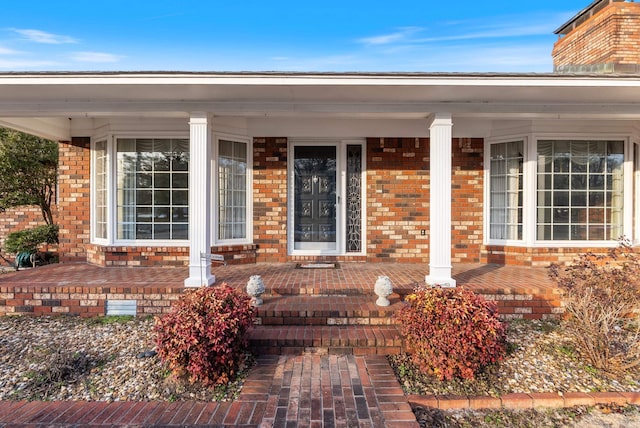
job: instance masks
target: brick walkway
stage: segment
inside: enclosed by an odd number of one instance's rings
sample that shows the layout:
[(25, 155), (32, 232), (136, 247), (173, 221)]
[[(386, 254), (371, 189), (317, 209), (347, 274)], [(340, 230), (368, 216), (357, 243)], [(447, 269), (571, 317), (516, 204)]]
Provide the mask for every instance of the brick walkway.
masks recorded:
[(380, 356), (322, 355), (307, 354), (300, 356), (261, 356), (245, 384), (238, 401), (218, 403), (188, 402), (163, 403), (147, 402), (0, 402), (0, 428), (120, 427), (202, 427), (206, 426), (284, 427), (418, 427), (410, 406), (385, 358)]

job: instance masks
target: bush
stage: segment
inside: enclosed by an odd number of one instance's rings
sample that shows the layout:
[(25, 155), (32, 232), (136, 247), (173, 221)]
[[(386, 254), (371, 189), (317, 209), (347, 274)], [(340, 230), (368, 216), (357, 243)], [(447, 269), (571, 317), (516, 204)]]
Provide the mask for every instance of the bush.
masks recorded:
[(475, 375), (488, 365), (502, 360), (506, 353), (506, 330), (504, 324), (499, 320), (495, 304), (487, 301), (481, 296), (463, 288), (421, 288), (406, 297), (407, 305), (400, 310), (397, 315), (400, 325), (400, 331), (404, 339), (413, 361), (421, 370), (434, 375), (441, 380), (449, 380), (455, 378), (474, 379)]
[(53, 244), (58, 243), (58, 225), (43, 225), (30, 229), (26, 229), (10, 233), (5, 240), (5, 250), (10, 253), (18, 253), (22, 252), (31, 254), (36, 252), (41, 244)]
[(640, 315), (640, 266), (627, 241), (621, 240), (619, 246), (610, 250), (608, 254), (597, 255), (590, 253), (582, 254), (570, 265), (563, 268), (553, 264), (550, 269), (550, 275), (557, 283), (562, 292), (565, 314), (562, 324), (575, 340), (577, 350), (593, 367), (604, 370), (619, 369), (626, 369), (640, 364), (639, 333), (638, 322)]
[(170, 313), (161, 318), (157, 318), (153, 329), (157, 334), (156, 342), (158, 355), (168, 366), (176, 376), (187, 376), (191, 383), (200, 382), (207, 386), (223, 385), (229, 382), (237, 372), (247, 343), (247, 331), (253, 323), (255, 312), (250, 297), (225, 284), (215, 287), (207, 287), (186, 291), (184, 295), (177, 303)]

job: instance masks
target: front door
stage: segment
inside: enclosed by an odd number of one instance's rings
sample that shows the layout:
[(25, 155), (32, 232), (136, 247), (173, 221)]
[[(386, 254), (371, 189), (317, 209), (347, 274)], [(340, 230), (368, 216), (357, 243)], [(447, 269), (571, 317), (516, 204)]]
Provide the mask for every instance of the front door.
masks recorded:
[(336, 219), (337, 207), (337, 149), (335, 145), (316, 145), (314, 146), (295, 146), (293, 163), (294, 179), (294, 250), (305, 250), (331, 253), (337, 251), (337, 223)]

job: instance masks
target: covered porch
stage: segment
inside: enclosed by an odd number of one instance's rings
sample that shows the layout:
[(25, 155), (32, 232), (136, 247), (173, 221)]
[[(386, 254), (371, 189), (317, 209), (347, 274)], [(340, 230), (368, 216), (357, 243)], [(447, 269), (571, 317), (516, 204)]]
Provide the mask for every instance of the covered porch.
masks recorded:
[(350, 262), (416, 264), (416, 277), (404, 283), (391, 277), (396, 287), (425, 282), (452, 285), (465, 278), (454, 270), (468, 263), (497, 263), (535, 266), (568, 260), (587, 250), (606, 251), (621, 234), (638, 243), (640, 146), (635, 105), (640, 89), (637, 79), (600, 76), (457, 74), (154, 73), (62, 74), (0, 74), (0, 124), (60, 141), (59, 214), (61, 261), (111, 265), (181, 266), (182, 286), (201, 286), (229, 280), (206, 260), (209, 253), (223, 254), (227, 261), (293, 264), (304, 261), (325, 261)]

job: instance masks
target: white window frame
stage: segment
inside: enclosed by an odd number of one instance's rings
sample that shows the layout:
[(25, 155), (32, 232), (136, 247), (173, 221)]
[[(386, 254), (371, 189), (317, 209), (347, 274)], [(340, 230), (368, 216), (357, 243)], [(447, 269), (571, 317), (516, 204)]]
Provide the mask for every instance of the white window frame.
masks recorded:
[[(485, 167), (484, 176), (485, 187), (484, 192), (485, 208), (484, 219), (485, 217), (483, 234), (486, 238), (486, 244), (491, 245), (503, 245), (514, 246), (523, 245), (526, 240), (528, 235), (527, 224), (527, 220), (529, 216), (529, 202), (527, 197), (528, 179), (527, 171), (529, 167), (527, 164), (528, 154), (528, 138), (523, 136), (516, 136), (511, 138), (504, 138), (488, 141), (484, 148), (484, 163)], [(523, 200), (522, 239), (490, 239), (491, 225), (491, 189), (490, 185), (491, 179), (491, 146), (497, 144), (514, 143), (516, 142), (522, 142), (523, 146), (523, 170), (522, 183)]]
[(129, 240), (117, 239), (117, 164), (116, 160), (117, 156), (117, 139), (183, 139), (190, 140), (189, 134), (182, 132), (151, 132), (139, 131), (141, 132), (113, 133), (104, 136), (100, 135), (92, 138), (92, 149), (94, 148), (93, 141), (99, 142), (106, 139), (107, 143), (107, 148), (108, 186), (107, 190), (108, 206), (107, 215), (108, 219), (107, 232), (108, 239), (104, 239), (96, 238), (95, 233), (95, 173), (94, 162), (95, 156), (92, 152), (91, 191), (91, 242), (100, 245), (109, 245), (127, 247), (147, 246), (152, 247), (184, 247), (189, 245), (189, 239), (183, 240)]
[[(111, 213), (111, 202), (112, 186), (111, 179), (112, 175), (111, 171), (110, 138), (106, 135), (91, 139), (91, 154), (90, 195), (90, 241), (95, 244), (108, 245), (112, 236), (111, 229), (112, 220)], [(96, 165), (98, 160), (96, 150), (96, 145), (101, 142), (105, 142), (105, 150), (106, 198), (106, 220), (107, 224), (106, 231), (106, 237), (97, 237), (97, 213), (98, 209), (97, 204), (97, 185), (96, 174), (97, 170)]]
[[(287, 208), (287, 228), (289, 232), (287, 238), (288, 254), (294, 256), (320, 256), (324, 255), (337, 256), (365, 256), (367, 250), (366, 245), (367, 239), (366, 232), (367, 206), (366, 191), (367, 187), (366, 176), (367, 169), (366, 160), (367, 147), (365, 139), (303, 138), (293, 138), (288, 141), (287, 174), (289, 178), (287, 186), (288, 203)], [(336, 250), (319, 249), (315, 250), (294, 248), (294, 232), (295, 210), (293, 170), (294, 148), (298, 146), (335, 146), (337, 158), (336, 187), (336, 213), (341, 213), (336, 218)], [(346, 199), (347, 189), (346, 170), (347, 166), (346, 149), (348, 145), (360, 145), (362, 149), (361, 160), (361, 247), (359, 252), (346, 252)]]
[[(634, 189), (640, 187), (640, 172), (634, 177), (633, 145), (628, 135), (613, 134), (573, 134), (538, 133), (534, 134), (521, 134), (505, 136), (485, 140), (484, 155), (484, 200), (488, 202), (484, 203), (483, 240), (484, 245), (488, 245), (542, 248), (567, 248), (587, 246), (593, 248), (608, 248), (617, 246), (617, 240), (542, 240), (537, 237), (537, 146), (539, 140), (571, 141), (594, 141), (598, 140), (623, 141), (624, 147), (623, 182), (623, 234), (636, 242), (640, 243), (640, 201), (640, 190), (636, 190), (637, 195), (636, 202), (636, 216), (634, 220)], [(523, 141), (525, 156), (523, 168), (523, 240), (493, 240), (489, 238), (490, 200), (490, 145), (512, 141)], [(634, 236), (633, 223), (637, 225)], [(636, 179), (637, 187), (633, 186)], [(640, 159), (637, 164), (640, 168)]]
[[(253, 142), (250, 137), (231, 134), (219, 133), (214, 133), (212, 140), (213, 141), (212, 154), (212, 185), (213, 193), (211, 210), (212, 220), (212, 241), (214, 245), (241, 245), (253, 243), (253, 146)], [(245, 238), (241, 239), (220, 239), (219, 234), (219, 179), (218, 175), (219, 157), (219, 144), (220, 140), (229, 141), (246, 144), (247, 148), (247, 166), (246, 189), (246, 215)]]

